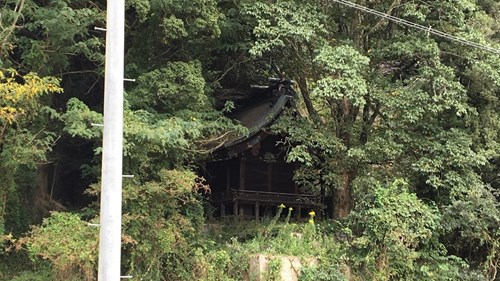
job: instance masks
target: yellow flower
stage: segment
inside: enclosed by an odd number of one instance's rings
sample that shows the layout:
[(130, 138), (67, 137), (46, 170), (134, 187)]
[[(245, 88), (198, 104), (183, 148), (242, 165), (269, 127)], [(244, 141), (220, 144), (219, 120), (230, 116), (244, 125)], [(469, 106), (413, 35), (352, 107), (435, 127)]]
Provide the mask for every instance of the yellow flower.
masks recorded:
[(314, 219), (312, 218), (310, 219), (309, 220), (309, 224), (314, 224)]
[(290, 211), (293, 211), (293, 208), (291, 207), (290, 206), (288, 210)]
[(277, 207), (282, 209), (286, 207), (283, 203), (279, 205), (279, 206)]
[(313, 211), (312, 211), (308, 213), (311, 218), (313, 218), (315, 216), (315, 212)]

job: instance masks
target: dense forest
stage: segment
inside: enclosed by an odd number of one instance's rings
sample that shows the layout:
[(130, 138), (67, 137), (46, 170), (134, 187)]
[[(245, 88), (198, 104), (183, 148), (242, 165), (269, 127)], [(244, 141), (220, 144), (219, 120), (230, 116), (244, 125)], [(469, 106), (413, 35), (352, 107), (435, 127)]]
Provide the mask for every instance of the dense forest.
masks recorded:
[[(125, 76), (136, 81), (125, 82), (124, 173), (135, 175), (123, 183), (122, 273), (138, 280), (243, 280), (248, 277), (248, 257), (256, 253), (316, 258), (319, 264), (303, 268), (300, 280), (498, 280), (500, 263), (500, 3), (496, 0), (354, 0), (359, 5), (475, 43), (475, 47), (401, 24), (332, 0), (126, 0)], [(0, 256), (0, 280), (96, 280), (99, 230), (88, 223), (98, 223), (102, 129), (90, 124), (102, 123), (104, 76), (105, 31), (106, 1), (74, 0), (2, 0), (0, 4), (0, 230), (2, 245)], [(299, 99), (271, 126), (275, 133), (285, 136), (286, 160), (295, 165), (294, 181), (306, 192), (325, 191), (331, 199), (329, 214), (299, 222), (291, 219), (292, 208), (277, 206), (276, 216), (260, 222), (233, 219), (209, 220), (208, 187), (199, 172), (228, 133), (245, 134), (245, 128), (225, 116), (236, 106), (231, 94), (255, 84), (266, 84), (269, 77), (291, 78)], [(273, 280), (272, 268), (280, 265), (270, 263), (268, 280)]]

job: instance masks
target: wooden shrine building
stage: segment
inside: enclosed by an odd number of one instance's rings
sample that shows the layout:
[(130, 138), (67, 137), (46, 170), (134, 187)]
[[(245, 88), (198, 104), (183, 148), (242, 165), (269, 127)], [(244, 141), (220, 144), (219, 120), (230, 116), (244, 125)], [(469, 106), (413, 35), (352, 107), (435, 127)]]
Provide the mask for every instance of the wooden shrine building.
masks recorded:
[(276, 80), (272, 86), (256, 88), (243, 104), (230, 117), (238, 121), (249, 130), (246, 136), (232, 136), (227, 139), (223, 146), (215, 152), (215, 160), (207, 164), (205, 177), (209, 183), (212, 191), (211, 199), (215, 209), (214, 216), (224, 216), (231, 215), (256, 218), (273, 215), (280, 204), (293, 208), (295, 217), (305, 216), (312, 208), (317, 212), (322, 208), (321, 196), (312, 194), (301, 194), (299, 187), (293, 180), (294, 165), (285, 162), (285, 154), (283, 142), (284, 136), (272, 134), (269, 128), (283, 110), (293, 104), (296, 94), (290, 86), (290, 81), (284, 80)]

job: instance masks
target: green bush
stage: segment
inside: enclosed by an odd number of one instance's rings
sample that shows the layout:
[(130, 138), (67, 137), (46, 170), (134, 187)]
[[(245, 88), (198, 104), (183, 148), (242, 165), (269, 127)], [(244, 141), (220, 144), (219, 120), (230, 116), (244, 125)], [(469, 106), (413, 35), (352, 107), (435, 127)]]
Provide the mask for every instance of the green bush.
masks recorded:
[(53, 212), (50, 217), (46, 218), (40, 226), (34, 226), (26, 237), (20, 239), (19, 244), (24, 245), (35, 263), (41, 258), (50, 262), (52, 267), (54, 280), (95, 280), (95, 270), (97, 259), (98, 239), (99, 231), (95, 228), (89, 227), (86, 222), (80, 219), (79, 215), (71, 213)]
[[(53, 271), (51, 270), (50, 266), (45, 265), (45, 266), (40, 267), (35, 270), (30, 270), (24, 271), (9, 280), (14, 281), (50, 281), (55, 280), (54, 277)], [(82, 279), (76, 279), (70, 278), (72, 279), (68, 279), (68, 281), (79, 281)]]
[[(234, 236), (230, 237), (226, 236), (219, 241), (228, 240), (224, 248), (232, 257), (231, 262), (235, 262), (235, 254), (239, 253), (238, 260), (248, 266), (250, 256), (257, 254), (267, 254), (271, 256), (296, 256), (304, 260), (312, 258), (318, 260), (319, 266), (304, 266), (299, 280), (346, 280), (344, 273), (338, 268), (345, 263), (345, 243), (335, 239), (333, 227), (326, 222), (315, 222), (312, 213), (310, 219), (306, 223), (290, 222), (291, 214), (293, 210), (289, 209), (284, 221), (281, 218), (281, 212), (285, 210), (285, 206), (280, 206), (274, 218), (270, 220), (258, 223), (252, 222), (227, 222), (216, 232), (212, 234), (217, 237), (222, 233), (226, 233), (225, 229)], [(281, 259), (271, 258), (268, 265), (267, 280), (278, 280)], [(237, 280), (242, 280), (241, 275), (249, 269), (242, 266), (234, 270), (240, 272), (240, 278), (233, 274), (229, 276)], [(225, 245), (219, 242), (220, 246)]]
[(356, 275), (372, 280), (456, 280), (460, 278), (462, 270), (467, 267), (466, 263), (456, 256), (447, 256), (446, 248), (438, 241), (441, 224), (441, 216), (437, 208), (422, 201), (413, 193), (409, 192), (407, 184), (401, 180), (396, 180), (391, 184), (385, 185), (379, 184), (374, 187), (373, 192), (369, 194), (349, 217), (350, 228), (353, 232), (350, 253)]

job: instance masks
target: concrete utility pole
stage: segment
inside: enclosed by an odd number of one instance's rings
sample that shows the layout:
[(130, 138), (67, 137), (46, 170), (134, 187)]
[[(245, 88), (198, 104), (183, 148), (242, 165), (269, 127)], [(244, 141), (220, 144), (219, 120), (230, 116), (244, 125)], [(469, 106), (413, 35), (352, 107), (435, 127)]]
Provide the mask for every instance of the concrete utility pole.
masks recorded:
[(103, 143), (100, 223), (98, 281), (120, 281), (121, 247), (122, 188), (123, 122), (123, 95), (124, 73), (124, 28), (125, 6), (124, 0), (107, 0), (107, 7), (105, 70), (104, 113), (104, 126)]

